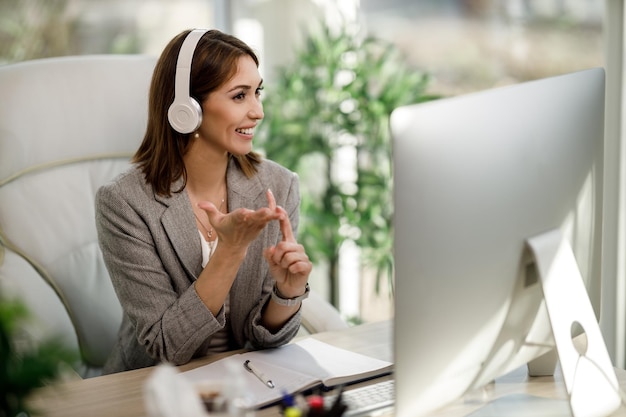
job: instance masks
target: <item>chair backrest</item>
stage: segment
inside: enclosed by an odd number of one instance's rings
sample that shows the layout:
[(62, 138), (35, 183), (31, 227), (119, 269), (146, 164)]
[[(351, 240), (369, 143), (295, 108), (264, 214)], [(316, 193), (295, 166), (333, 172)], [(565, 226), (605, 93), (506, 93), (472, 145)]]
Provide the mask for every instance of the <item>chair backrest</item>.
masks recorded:
[(156, 58), (134, 55), (99, 55), (41, 59), (0, 67), (0, 285), (3, 293), (18, 296), (44, 325), (33, 331), (38, 338), (55, 334), (63, 336), (69, 345), (79, 347), (83, 361), (82, 376), (97, 375), (115, 340), (122, 314), (99, 250), (94, 218), (94, 196), (97, 189), (127, 167), (129, 158), (141, 142), (146, 127), (148, 90)]

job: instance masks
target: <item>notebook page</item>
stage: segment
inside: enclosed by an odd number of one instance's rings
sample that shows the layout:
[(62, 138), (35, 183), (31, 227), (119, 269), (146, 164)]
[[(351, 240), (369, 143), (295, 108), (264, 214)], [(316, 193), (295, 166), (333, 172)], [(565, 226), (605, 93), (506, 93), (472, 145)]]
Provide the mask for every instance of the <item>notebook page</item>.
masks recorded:
[(332, 386), (356, 381), (388, 373), (392, 371), (392, 363), (356, 353), (348, 350), (342, 349), (312, 338), (307, 338), (300, 341), (286, 345), (276, 349), (255, 351), (242, 354), (250, 359), (255, 358), (264, 362), (286, 367), (296, 372), (313, 376), (327, 386)]
[[(272, 363), (266, 363), (246, 354), (234, 355), (200, 367), (179, 374), (194, 385), (200, 386), (204, 383), (211, 382), (218, 384), (227, 384), (230, 378), (242, 378), (248, 398), (249, 404), (253, 407), (261, 407), (281, 400), (284, 392), (295, 393), (321, 384), (320, 380), (314, 376), (303, 374)], [(276, 388), (270, 388), (266, 385), (253, 374), (245, 370), (243, 363), (248, 359), (252, 361), (256, 367), (272, 380)]]

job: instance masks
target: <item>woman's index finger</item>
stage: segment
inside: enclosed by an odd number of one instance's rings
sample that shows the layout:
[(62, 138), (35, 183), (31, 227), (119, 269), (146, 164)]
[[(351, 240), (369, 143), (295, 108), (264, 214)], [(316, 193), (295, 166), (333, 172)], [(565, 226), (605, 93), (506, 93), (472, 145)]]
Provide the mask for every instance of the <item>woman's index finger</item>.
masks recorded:
[(282, 214), (279, 220), (281, 232), (283, 236), (283, 241), (294, 242), (296, 241), (293, 232), (289, 217), (286, 211), (282, 207), (278, 207)]
[(277, 206), (276, 203), (275, 198), (272, 191), (268, 188), (266, 192), (266, 196), (268, 201), (268, 206), (271, 211), (275, 211)]

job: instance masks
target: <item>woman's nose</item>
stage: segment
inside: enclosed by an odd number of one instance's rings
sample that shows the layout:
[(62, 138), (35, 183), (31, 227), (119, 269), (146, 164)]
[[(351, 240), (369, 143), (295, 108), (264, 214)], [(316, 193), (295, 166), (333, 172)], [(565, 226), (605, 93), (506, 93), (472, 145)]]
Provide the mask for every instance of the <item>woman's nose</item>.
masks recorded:
[(250, 118), (259, 120), (264, 118), (263, 106), (261, 101), (257, 100), (252, 106), (249, 112), (249, 116)]

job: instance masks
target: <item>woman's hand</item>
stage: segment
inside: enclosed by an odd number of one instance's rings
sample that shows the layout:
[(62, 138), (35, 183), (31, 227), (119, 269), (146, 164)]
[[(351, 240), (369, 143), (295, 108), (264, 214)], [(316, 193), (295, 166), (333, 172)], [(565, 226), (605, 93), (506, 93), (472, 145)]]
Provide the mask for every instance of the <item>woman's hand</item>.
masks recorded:
[(217, 234), (220, 246), (227, 246), (234, 249), (246, 250), (249, 245), (261, 232), (270, 221), (279, 220), (281, 216), (281, 212), (277, 208), (275, 200), (272, 193), (269, 189), (266, 194), (268, 201), (268, 206), (255, 210), (240, 208), (230, 213), (225, 214), (219, 211), (214, 204), (208, 201), (203, 201), (198, 203), (198, 207), (206, 211), (211, 225)]
[(312, 265), (302, 245), (298, 244), (294, 236), (287, 212), (281, 207), (275, 207), (276, 212), (280, 214), (279, 220), (282, 239), (276, 246), (264, 249), (264, 255), (269, 264), (270, 271), (276, 282), (277, 288), (281, 295), (287, 298), (294, 298), (301, 295), (305, 292), (305, 286), (308, 280), (309, 275), (312, 269)]

